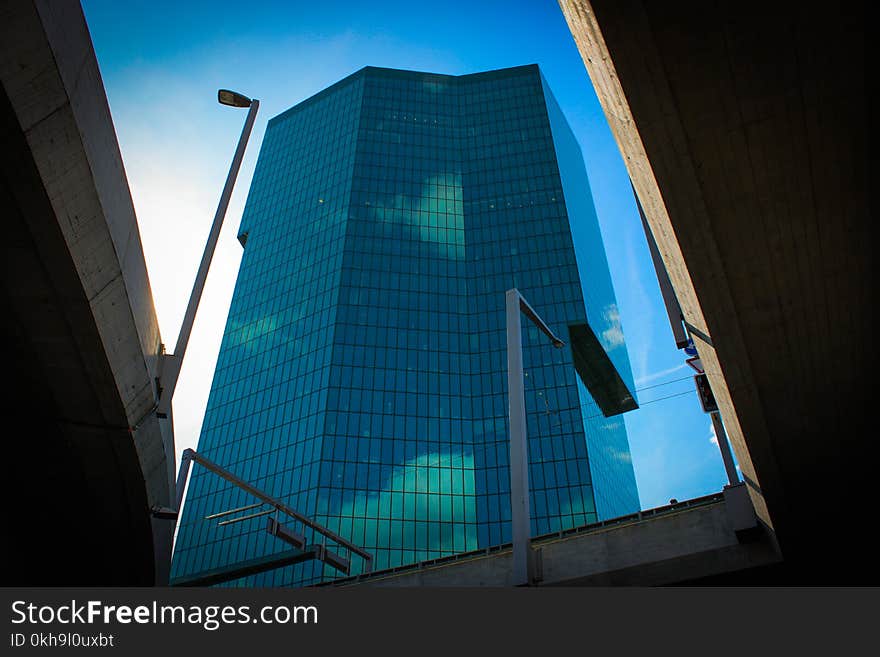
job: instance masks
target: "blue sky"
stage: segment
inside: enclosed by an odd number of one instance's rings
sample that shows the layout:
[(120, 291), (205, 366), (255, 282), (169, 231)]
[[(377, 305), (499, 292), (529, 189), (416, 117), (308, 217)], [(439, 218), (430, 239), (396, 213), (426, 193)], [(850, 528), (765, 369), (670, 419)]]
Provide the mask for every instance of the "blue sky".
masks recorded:
[(260, 99), (261, 107), (213, 263), (175, 397), (174, 410), (178, 455), (186, 447), (195, 447), (241, 254), (235, 235), (267, 120), (367, 64), (456, 75), (532, 63), (539, 64), (583, 149), (642, 408), (624, 415), (643, 509), (719, 491), (727, 481), (708, 417), (701, 411), (683, 353), (675, 349), (625, 169), (561, 11), (553, 0), (452, 0), (433, 4), (379, 0), (375, 2), (200, 2), (82, 0), (109, 101), (137, 213), (162, 334), (170, 352), (177, 333), (245, 112), (216, 104), (216, 89), (230, 88)]

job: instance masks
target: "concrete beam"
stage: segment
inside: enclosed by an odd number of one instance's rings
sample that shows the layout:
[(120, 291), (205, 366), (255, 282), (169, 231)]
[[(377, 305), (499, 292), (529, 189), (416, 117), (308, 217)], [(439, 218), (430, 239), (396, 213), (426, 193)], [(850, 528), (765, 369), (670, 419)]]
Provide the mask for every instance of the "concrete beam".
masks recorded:
[(876, 344), (872, 334), (873, 287), (866, 284), (873, 268), (868, 188), (864, 7), (828, 6), (819, 11), (798, 3), (720, 2), (645, 3), (639, 0), (560, 0), (560, 4), (613, 132), (710, 381), (755, 508), (764, 523), (775, 530), (787, 560), (797, 564), (805, 582), (858, 581), (872, 559), (863, 540), (840, 541), (833, 533), (817, 531), (817, 523), (834, 518), (838, 526), (858, 527), (867, 510), (872, 472), (861, 414), (873, 405), (867, 384), (875, 372)]
[[(29, 458), (45, 467), (77, 470), (64, 479), (74, 489), (56, 492), (61, 500), (92, 499), (104, 514), (92, 520), (98, 528), (106, 526), (108, 545), (118, 540), (118, 555), (85, 583), (151, 583), (156, 575), (122, 563), (126, 541), (147, 542), (127, 551), (142, 554), (154, 566), (149, 510), (154, 505), (167, 506), (173, 498), (174, 445), (170, 422), (163, 425), (151, 412), (156, 404), (155, 378), (161, 341), (134, 210), (106, 97), (86, 24), (78, 2), (4, 2), (0, 19), (0, 79), (2, 83), (2, 127), (4, 135), (3, 196), (10, 218), (4, 252), (3, 301), (11, 316), (4, 327), (7, 347), (16, 351), (8, 361), (8, 372), (19, 385), (4, 402), (12, 413), (36, 415), (21, 439), (28, 441)], [(92, 550), (74, 550), (83, 560), (105, 552), (99, 545)], [(20, 486), (26, 490), (32, 483), (23, 479)], [(63, 503), (54, 513), (66, 513)]]

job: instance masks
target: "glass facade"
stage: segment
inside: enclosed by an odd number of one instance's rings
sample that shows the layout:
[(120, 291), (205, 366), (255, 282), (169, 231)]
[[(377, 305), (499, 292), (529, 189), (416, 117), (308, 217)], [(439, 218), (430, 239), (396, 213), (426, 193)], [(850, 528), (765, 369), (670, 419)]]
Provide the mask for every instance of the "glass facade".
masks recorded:
[[(241, 225), (245, 249), (198, 446), (205, 456), (374, 554), (375, 570), (499, 544), (510, 540), (504, 291), (516, 286), (559, 335), (571, 324), (587, 322), (631, 392), (632, 378), (580, 149), (536, 65), (457, 77), (367, 67), (269, 121)], [(523, 325), (533, 535), (541, 534), (639, 510), (623, 419), (604, 416), (574, 368), (571, 349), (554, 349), (530, 323)], [(265, 532), (264, 518), (222, 527), (203, 520), (206, 515), (254, 502), (244, 493), (196, 466), (192, 474), (171, 573), (177, 577), (281, 551), (287, 546)], [(316, 561), (240, 579), (235, 585), (306, 585), (337, 574)]]

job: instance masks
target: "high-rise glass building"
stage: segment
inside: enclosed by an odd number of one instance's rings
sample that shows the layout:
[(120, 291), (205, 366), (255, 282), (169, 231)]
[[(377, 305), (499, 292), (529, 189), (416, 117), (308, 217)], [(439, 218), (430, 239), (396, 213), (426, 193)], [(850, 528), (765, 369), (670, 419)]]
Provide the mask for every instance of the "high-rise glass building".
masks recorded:
[[(533, 536), (637, 511), (640, 506), (621, 412), (635, 407), (631, 372), (581, 150), (537, 66), (532, 65), (457, 77), (366, 67), (269, 121), (240, 228), (244, 252), (197, 450), (212, 460), (375, 555), (375, 570), (476, 549), (510, 541), (505, 312), (505, 291), (516, 286), (567, 345), (555, 350), (530, 323), (523, 326)], [(179, 577), (285, 549), (258, 521), (218, 527), (204, 516), (254, 501), (198, 466), (192, 475), (175, 554), (173, 576)], [(312, 561), (239, 580), (246, 585), (299, 585), (334, 575), (334, 570)]]

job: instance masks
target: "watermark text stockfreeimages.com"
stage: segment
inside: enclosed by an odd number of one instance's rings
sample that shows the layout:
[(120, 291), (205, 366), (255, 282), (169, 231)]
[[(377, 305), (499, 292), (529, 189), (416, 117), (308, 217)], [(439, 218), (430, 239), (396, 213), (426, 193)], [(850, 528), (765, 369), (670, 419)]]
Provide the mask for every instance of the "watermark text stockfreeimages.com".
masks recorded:
[(21, 599), (11, 603), (12, 625), (26, 624), (30, 626), (57, 624), (67, 625), (162, 624), (195, 625), (212, 632), (226, 625), (256, 623), (267, 624), (318, 624), (318, 608), (313, 605), (268, 605), (255, 609), (248, 605), (168, 605), (154, 601), (150, 604), (134, 605), (116, 605), (97, 600), (81, 602), (72, 599), (69, 603), (39, 605)]

